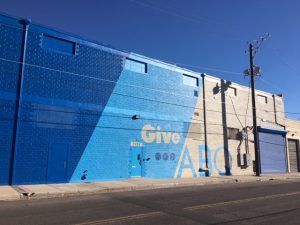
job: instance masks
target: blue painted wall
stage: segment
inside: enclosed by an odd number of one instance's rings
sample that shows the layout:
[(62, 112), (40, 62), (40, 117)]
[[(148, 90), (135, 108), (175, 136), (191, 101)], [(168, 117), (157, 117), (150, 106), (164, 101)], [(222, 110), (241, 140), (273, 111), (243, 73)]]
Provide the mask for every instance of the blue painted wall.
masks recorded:
[[(127, 179), (130, 175), (129, 171), (131, 142), (142, 143), (143, 159), (142, 176), (160, 178), (173, 177), (179, 160), (198, 98), (196, 90), (200, 96), (201, 87), (194, 87), (183, 83), (183, 73), (195, 76), (200, 79), (199, 75), (171, 66), (133, 54), (126, 53), (73, 36), (30, 23), (27, 43), (24, 77), (24, 84), (21, 94), (20, 118), (18, 120), (18, 131), (16, 135), (16, 141), (13, 176), (13, 184), (31, 184), (56, 182), (49, 178), (49, 155), (54, 146), (67, 146), (67, 158), (64, 167), (66, 171), (65, 182), (80, 182), (104, 180)], [(16, 118), (14, 114), (17, 89), (17, 78), (20, 71), (20, 58), (22, 46), (22, 36), (24, 31), (18, 20), (0, 16), (0, 66), (0, 100), (1, 106), (0, 110), (1, 120), (0, 133), (1, 137), (0, 156), (0, 184), (8, 184), (10, 157), (12, 149), (13, 125)], [(127, 57), (147, 63), (147, 73), (141, 73), (126, 69)], [(132, 115), (138, 115), (141, 119), (133, 120)]]
[(22, 35), (23, 35), (22, 26), (18, 21), (5, 16), (0, 16), (1, 23), (0, 26), (0, 184), (7, 184), (9, 179), (9, 175), (11, 155), (11, 151), (13, 139), (14, 114), (15, 112), (16, 96), (18, 77), (20, 70), (20, 65), (17, 63), (10, 63), (13, 62), (19, 62), (21, 57)]

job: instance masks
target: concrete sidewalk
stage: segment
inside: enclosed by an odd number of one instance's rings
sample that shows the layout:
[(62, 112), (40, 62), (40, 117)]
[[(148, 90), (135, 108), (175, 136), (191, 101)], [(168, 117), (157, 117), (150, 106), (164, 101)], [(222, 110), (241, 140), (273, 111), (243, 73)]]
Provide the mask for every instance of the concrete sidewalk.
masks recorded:
[(247, 182), (278, 180), (300, 180), (300, 173), (295, 174), (265, 175), (259, 177), (253, 176), (233, 176), (211, 177), (188, 178), (172, 179), (161, 179), (139, 178), (135, 178), (127, 180), (86, 183), (77, 183), (55, 184), (28, 185), (10, 186), (0, 186), (0, 200), (36, 199), (41, 198), (48, 198), (68, 196), (92, 194), (124, 191), (137, 190), (145, 190), (163, 188), (191, 186), (226, 183)]

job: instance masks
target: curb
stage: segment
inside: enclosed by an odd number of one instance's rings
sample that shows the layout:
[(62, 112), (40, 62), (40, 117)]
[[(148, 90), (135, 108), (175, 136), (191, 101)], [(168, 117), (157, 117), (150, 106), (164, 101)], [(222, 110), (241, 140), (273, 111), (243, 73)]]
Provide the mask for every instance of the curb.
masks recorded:
[(85, 190), (67, 191), (63, 191), (58, 188), (52, 187), (52, 189), (57, 189), (57, 191), (48, 192), (42, 193), (38, 193), (30, 192), (30, 188), (22, 188), (18, 186), (12, 187), (16, 193), (4, 196), (0, 196), (0, 201), (28, 200), (40, 199), (55, 198), (69, 197), (90, 195), (120, 192), (138, 191), (160, 189), (198, 186), (215, 185), (235, 183), (248, 183), (263, 182), (274, 181), (299, 180), (300, 177), (256, 177), (258, 178), (246, 179), (231, 178), (225, 179), (215, 180), (200, 182), (197, 180), (189, 182), (173, 182), (157, 184), (138, 185), (133, 183), (131, 186), (108, 187), (104, 187), (99, 184), (99, 186), (92, 190)]
[(41, 193), (37, 194), (33, 193), (30, 197), (20, 198), (23, 199), (32, 200), (36, 199), (55, 198), (81, 196), (98, 194), (113, 193), (122, 192), (137, 191), (150, 190), (161, 189), (181, 187), (202, 186), (219, 184), (230, 183), (237, 183), (256, 182), (259, 180), (242, 180), (232, 179), (230, 180), (224, 180), (205, 182), (206, 183), (200, 182), (181, 183), (177, 182), (175, 183), (159, 184), (155, 184), (145, 185), (126, 187), (107, 188), (91, 191), (86, 191), (64, 192), (60, 192), (54, 193), (56, 192), (48, 193)]

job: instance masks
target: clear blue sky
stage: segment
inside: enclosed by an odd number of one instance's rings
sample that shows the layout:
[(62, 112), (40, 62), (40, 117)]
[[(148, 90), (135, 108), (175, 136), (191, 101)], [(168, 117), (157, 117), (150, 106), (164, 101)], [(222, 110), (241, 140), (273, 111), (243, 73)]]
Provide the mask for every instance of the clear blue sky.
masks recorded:
[[(262, 79), (257, 79), (257, 88), (274, 93), (284, 93), (286, 111), (300, 112), (300, 25), (300, 0), (253, 0), (249, 1), (243, 0), (156, 0), (61, 0), (18, 0), (1, 0), (0, 11), (13, 16), (29, 18), (38, 23), (80, 35), (115, 47), (119, 49), (133, 52), (165, 61), (196, 66), (193, 70), (209, 74), (246, 85), (249, 83), (249, 78), (244, 79), (242, 74), (227, 73), (222, 71), (228, 71), (238, 73), (249, 67), (249, 56), (244, 52), (247, 48), (246, 42), (256, 39), (268, 32), (271, 34), (271, 38), (264, 42), (255, 58), (255, 64), (262, 68)], [(288, 115), (289, 117), (300, 118), (300, 115)], [(213, 70), (207, 68), (218, 69)]]

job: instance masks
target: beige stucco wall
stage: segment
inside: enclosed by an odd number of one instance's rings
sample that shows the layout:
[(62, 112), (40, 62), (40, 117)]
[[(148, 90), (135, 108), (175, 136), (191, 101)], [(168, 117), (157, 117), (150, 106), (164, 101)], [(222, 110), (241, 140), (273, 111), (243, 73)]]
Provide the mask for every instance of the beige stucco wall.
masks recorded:
[[(287, 140), (290, 139), (297, 140), (299, 146), (299, 144), (300, 140), (300, 121), (298, 120), (297, 120), (286, 118), (285, 120), (286, 128), (287, 132), (288, 130), (287, 136)], [(288, 164), (288, 169), (290, 173), (289, 150), (288, 146), (287, 144), (287, 148)], [(299, 147), (298, 145), (298, 149)]]
[[(205, 84), (206, 120), (207, 130), (208, 162), (208, 168), (212, 176), (225, 175), (225, 167), (231, 167), (230, 171), (232, 175), (247, 175), (254, 174), (254, 169), (252, 163), (255, 159), (252, 129), (252, 108), (251, 93), (248, 87), (225, 81), (223, 83), (227, 88), (221, 88), (221, 79), (206, 75), (204, 80)], [(204, 113), (202, 88), (200, 90), (199, 95), (189, 129), (180, 157), (179, 162), (183, 161), (185, 151), (188, 151), (198, 176), (202, 176), (206, 173), (199, 173), (199, 169), (206, 170), (205, 157)], [(257, 99), (257, 125), (265, 128), (284, 129), (285, 124), (284, 109), (284, 97), (274, 96), (272, 94), (257, 90), (255, 94), (266, 97), (267, 102)], [(243, 130), (248, 132), (248, 142), (246, 138), (234, 139), (228, 139), (226, 135), (228, 126), (230, 128), (237, 128), (240, 134)], [(182, 170), (182, 177), (194, 177), (191, 168), (186, 168)], [(247, 152), (251, 157), (251, 164), (247, 166), (244, 164), (243, 155)], [(174, 177), (177, 177), (180, 162), (176, 169)], [(228, 142), (228, 153), (223, 149)], [(227, 89), (234, 88), (236, 95), (231, 91)]]
[(300, 120), (295, 120), (287, 118), (286, 118), (285, 122), (286, 126), (286, 130), (288, 131), (287, 136), (287, 138), (291, 139), (295, 139), (300, 140)]
[[(226, 125), (231, 128), (238, 128), (240, 132), (247, 127), (252, 128), (252, 110), (251, 93), (248, 87), (225, 81), (223, 83), (223, 87), (227, 86), (235, 89), (236, 95), (231, 91), (225, 88), (221, 89), (221, 80), (217, 78), (206, 76), (205, 79), (206, 104), (207, 120), (207, 138), (212, 160), (212, 175), (219, 175), (220, 170), (224, 170), (225, 165), (224, 146), (227, 140), (223, 133), (228, 131), (223, 129)], [(263, 102), (257, 100), (257, 125), (267, 128), (282, 129), (285, 124), (284, 113), (284, 107), (283, 98), (278, 96), (273, 97), (272, 94), (260, 91), (256, 91), (256, 94), (267, 97), (267, 103)], [(238, 164), (238, 151), (242, 156), (246, 151), (246, 142), (242, 137), (241, 140), (228, 140), (228, 150), (232, 160), (232, 167), (231, 171), (233, 175), (238, 175), (253, 174), (253, 166), (244, 166), (242, 159), (242, 164)], [(251, 156), (253, 162), (255, 159), (252, 129), (248, 129), (248, 152)], [(276, 118), (275, 115), (274, 104), (275, 102), (276, 114)], [(224, 94), (222, 99), (222, 93)]]

